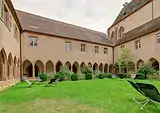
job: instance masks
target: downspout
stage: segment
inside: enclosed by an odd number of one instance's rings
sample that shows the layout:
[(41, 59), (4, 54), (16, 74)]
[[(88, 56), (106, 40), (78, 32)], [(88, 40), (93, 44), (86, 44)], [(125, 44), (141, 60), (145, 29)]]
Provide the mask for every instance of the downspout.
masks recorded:
[(115, 62), (114, 59), (114, 49), (115, 45), (113, 45), (112, 50), (113, 54), (112, 52), (113, 65), (113, 72), (115, 75), (115, 71), (114, 62)]
[(154, 18), (154, 5), (153, 0), (152, 1), (152, 21)]
[(22, 66), (23, 68), (22, 61), (22, 40), (21, 42), (22, 34), (22, 29), (20, 32), (20, 77), (21, 81), (23, 77), (22, 73), (23, 75), (22, 70), (23, 69)]

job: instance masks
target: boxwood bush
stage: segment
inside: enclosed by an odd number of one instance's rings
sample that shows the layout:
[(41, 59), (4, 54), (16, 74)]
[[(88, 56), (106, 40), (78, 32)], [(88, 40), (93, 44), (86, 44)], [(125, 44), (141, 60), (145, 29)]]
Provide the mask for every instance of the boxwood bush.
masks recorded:
[(106, 78), (107, 75), (105, 73), (101, 73), (100, 75), (99, 73), (99, 79), (103, 79)]
[(108, 73), (106, 77), (108, 78), (112, 78), (112, 74), (110, 73)]
[(59, 72), (58, 73), (57, 72), (55, 76), (56, 80), (58, 78), (61, 80), (59, 81), (64, 81), (65, 77), (65, 75), (63, 73)]
[(145, 74), (141, 73), (137, 73), (136, 76), (135, 80), (136, 79), (145, 79)]
[(73, 81), (78, 81), (78, 75), (76, 74), (72, 74), (71, 79)]
[(85, 75), (85, 79), (87, 80), (91, 80), (92, 78), (92, 73), (88, 73), (86, 74)]
[(46, 81), (47, 81), (47, 75), (42, 71), (39, 76), (40, 78), (43, 82)]

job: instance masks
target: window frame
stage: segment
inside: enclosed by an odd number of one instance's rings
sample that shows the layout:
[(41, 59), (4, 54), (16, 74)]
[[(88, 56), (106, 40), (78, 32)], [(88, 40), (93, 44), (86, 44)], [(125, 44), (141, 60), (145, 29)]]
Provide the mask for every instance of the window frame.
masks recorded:
[[(65, 49), (66, 51), (71, 51), (71, 42), (70, 41), (65, 41)], [(69, 45), (69, 46), (68, 45)], [(69, 48), (68, 47), (69, 47)]]
[(95, 46), (95, 53), (98, 54), (99, 54), (99, 46)]
[(104, 48), (104, 54), (107, 55), (108, 53), (108, 48)]
[(159, 43), (160, 43), (160, 33), (157, 33), (156, 36), (156, 42)]
[(29, 36), (29, 46), (32, 47), (37, 47), (38, 45), (38, 37), (34, 36)]
[(135, 43), (135, 49), (140, 49), (141, 47), (141, 40), (139, 39), (140, 40), (136, 40)]
[(81, 52), (86, 52), (86, 44), (83, 44), (82, 42), (81, 47)]

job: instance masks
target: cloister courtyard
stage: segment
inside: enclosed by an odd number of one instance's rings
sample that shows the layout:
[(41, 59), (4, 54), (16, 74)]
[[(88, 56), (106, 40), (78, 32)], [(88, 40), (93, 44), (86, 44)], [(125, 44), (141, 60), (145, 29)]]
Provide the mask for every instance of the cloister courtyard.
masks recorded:
[[(136, 102), (131, 99), (135, 96), (137, 99), (143, 101), (141, 100), (147, 99), (139, 93), (128, 83), (126, 79), (104, 79), (102, 80), (97, 79), (93, 80), (85, 80), (73, 82), (67, 81), (56, 84), (54, 84), (50, 87), (46, 87), (45, 83), (37, 85), (36, 84), (29, 88), (27, 83), (23, 82), (19, 83), (16, 85), (0, 93), (0, 112), (3, 113), (159, 113), (160, 109), (154, 103), (150, 103), (145, 106), (143, 110), (139, 108), (141, 107)], [(155, 85), (160, 90), (160, 85), (158, 80), (137, 80), (140, 82), (150, 83)]]

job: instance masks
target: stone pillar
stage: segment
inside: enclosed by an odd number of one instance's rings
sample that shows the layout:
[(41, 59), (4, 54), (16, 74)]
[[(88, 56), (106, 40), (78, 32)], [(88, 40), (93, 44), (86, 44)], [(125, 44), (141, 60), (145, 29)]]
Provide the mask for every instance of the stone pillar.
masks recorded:
[(35, 68), (36, 67), (32, 66), (32, 77), (35, 78)]

